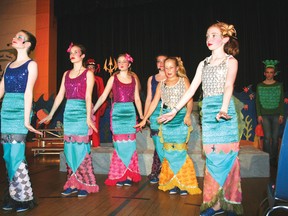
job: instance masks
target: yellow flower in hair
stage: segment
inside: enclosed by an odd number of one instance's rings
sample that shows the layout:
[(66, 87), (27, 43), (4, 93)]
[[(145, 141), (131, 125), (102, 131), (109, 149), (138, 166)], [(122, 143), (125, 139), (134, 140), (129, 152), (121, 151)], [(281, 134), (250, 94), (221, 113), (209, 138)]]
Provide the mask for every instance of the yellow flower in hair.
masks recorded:
[(222, 29), (223, 30), (222, 35), (224, 36), (235, 37), (236, 39), (236, 34), (237, 34), (235, 29), (234, 26), (234, 25), (223, 24)]

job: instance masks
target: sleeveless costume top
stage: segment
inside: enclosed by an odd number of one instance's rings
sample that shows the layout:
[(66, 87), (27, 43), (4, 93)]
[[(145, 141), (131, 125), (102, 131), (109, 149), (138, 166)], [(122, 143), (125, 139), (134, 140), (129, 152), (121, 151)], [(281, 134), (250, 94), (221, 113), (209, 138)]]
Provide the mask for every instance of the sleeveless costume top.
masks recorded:
[(117, 75), (115, 75), (112, 89), (113, 95), (113, 101), (116, 102), (134, 102), (134, 95), (136, 84), (135, 78), (132, 75), (132, 82), (127, 84), (123, 83), (118, 79)]
[(87, 79), (86, 74), (87, 76), (88, 69), (86, 69), (83, 73), (78, 76), (79, 77), (71, 78), (69, 77), (71, 70), (67, 72), (66, 76), (65, 77), (65, 87), (66, 91), (65, 95), (67, 99), (78, 99), (85, 100), (87, 83)]
[(23, 93), (25, 92), (28, 78), (28, 65), (32, 60), (30, 59), (20, 66), (16, 68), (10, 68), (10, 66), (12, 62), (9, 64), (7, 68), (4, 76), (5, 90), (6, 93)]
[(161, 98), (163, 103), (161, 104), (164, 106), (166, 106), (171, 109), (176, 106), (185, 92), (186, 91), (185, 86), (184, 78), (180, 76), (178, 81), (175, 85), (171, 86), (167, 86), (165, 83), (165, 79), (164, 81), (161, 81)]
[(215, 65), (210, 65), (209, 63), (211, 56), (206, 58), (204, 61), (204, 66), (202, 74), (202, 83), (203, 97), (218, 95), (220, 95), (224, 93), (225, 84), (226, 80), (227, 72), (228, 72), (227, 61), (230, 56), (228, 54), (225, 59), (219, 64)]

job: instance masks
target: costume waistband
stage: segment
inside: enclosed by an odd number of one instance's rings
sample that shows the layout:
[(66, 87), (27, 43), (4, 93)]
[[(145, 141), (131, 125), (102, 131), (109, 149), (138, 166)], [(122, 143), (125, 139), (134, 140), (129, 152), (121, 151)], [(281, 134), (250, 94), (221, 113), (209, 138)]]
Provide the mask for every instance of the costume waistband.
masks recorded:
[(173, 143), (164, 143), (163, 148), (166, 150), (188, 150), (188, 147), (186, 143), (177, 144)]

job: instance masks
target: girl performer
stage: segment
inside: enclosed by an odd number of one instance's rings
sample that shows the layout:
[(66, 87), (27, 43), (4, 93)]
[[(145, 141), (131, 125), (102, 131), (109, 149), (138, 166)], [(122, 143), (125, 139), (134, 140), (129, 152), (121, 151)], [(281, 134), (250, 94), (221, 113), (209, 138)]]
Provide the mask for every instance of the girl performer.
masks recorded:
[(241, 204), (242, 196), (240, 170), (240, 165), (238, 156), (239, 148), (240, 134), (238, 130), (238, 115), (235, 108), (234, 97), (232, 97), (233, 90), (238, 68), (238, 62), (234, 57), (239, 51), (239, 47), (234, 26), (221, 22), (217, 22), (209, 27), (206, 34), (206, 44), (212, 55), (206, 58), (199, 63), (195, 76), (188, 90), (172, 111), (159, 117), (159, 122), (168, 122), (175, 116), (179, 109), (185, 105), (194, 94), (202, 81), (203, 98), (202, 105), (202, 135), (203, 147), (206, 157), (206, 169), (204, 175), (204, 181), (203, 202), (201, 208), (201, 216), (211, 216), (220, 214), (227, 210), (228, 215), (240, 215), (244, 212)]
[[(159, 189), (164, 191), (169, 190), (169, 194), (176, 194), (180, 189), (180, 195), (195, 194), (201, 194), (201, 190), (199, 189), (193, 162), (187, 153), (187, 144), (189, 140), (192, 129), (191, 124), (191, 113), (194, 100), (190, 99), (186, 106), (180, 110), (174, 120), (166, 124), (162, 124), (159, 129), (160, 141), (163, 143), (164, 157), (159, 178)], [(147, 120), (156, 108), (161, 97), (162, 100), (162, 107), (161, 112), (164, 113), (170, 112), (178, 102), (189, 87), (190, 83), (186, 75), (186, 71), (180, 58), (172, 57), (168, 57), (165, 61), (165, 72), (167, 79), (166, 79), (158, 84), (154, 98), (143, 120), (134, 127), (141, 127), (145, 126)]]
[(84, 46), (80, 44), (75, 44), (71, 43), (67, 51), (70, 56), (70, 60), (73, 65), (73, 69), (66, 71), (63, 76), (59, 92), (58, 92), (51, 110), (48, 116), (40, 121), (39, 123), (48, 122), (52, 119), (53, 115), (63, 100), (65, 95), (67, 99), (64, 112), (64, 119), (63, 123), (64, 127), (64, 152), (67, 164), (67, 180), (64, 186), (63, 197), (78, 192), (78, 197), (86, 197), (90, 193), (98, 192), (99, 188), (96, 183), (96, 179), (93, 172), (92, 159), (90, 153), (91, 152), (90, 137), (92, 130), (97, 130), (92, 120), (92, 91), (94, 83), (94, 76), (93, 72), (83, 67), (83, 60), (85, 56), (86, 50)]
[(133, 58), (128, 53), (124, 54), (120, 54), (117, 60), (118, 67), (120, 71), (111, 76), (108, 81), (103, 94), (100, 96), (93, 109), (94, 114), (106, 99), (112, 89), (113, 101), (111, 111), (111, 119), (110, 119), (113, 138), (114, 149), (111, 161), (108, 177), (105, 182), (106, 185), (131, 186), (132, 182), (139, 182), (141, 178), (138, 162), (138, 155), (136, 149), (136, 129), (133, 127), (136, 122), (136, 115), (135, 104), (141, 120), (143, 117), (142, 106), (139, 94), (139, 84), (136, 78), (129, 71)]
[(9, 186), (9, 192), (4, 195), (3, 210), (12, 210), (15, 208), (17, 212), (25, 211), (34, 207), (35, 205), (33, 192), (28, 172), (27, 163), (25, 159), (25, 148), (26, 136), (28, 131), (42, 135), (42, 133), (36, 130), (31, 126), (30, 121), (33, 98), (33, 90), (38, 74), (38, 68), (37, 63), (30, 58), (29, 55), (35, 48), (36, 44), (36, 37), (26, 30), (22, 30), (16, 34), (12, 41), (12, 46), (17, 52), (17, 56), (16, 60), (8, 64), (4, 73), (4, 77), (1, 81), (0, 88), (0, 99), (5, 94), (2, 104), (1, 115), (1, 141), (3, 145), (4, 157), (8, 174)]

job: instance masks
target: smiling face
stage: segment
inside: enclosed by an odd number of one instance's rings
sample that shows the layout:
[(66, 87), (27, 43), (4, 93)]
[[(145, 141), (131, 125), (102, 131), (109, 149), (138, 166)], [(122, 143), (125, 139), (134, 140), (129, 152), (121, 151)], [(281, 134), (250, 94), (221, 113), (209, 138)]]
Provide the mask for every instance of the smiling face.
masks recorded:
[(177, 76), (178, 66), (177, 66), (175, 61), (171, 59), (167, 59), (169, 60), (166, 60), (164, 65), (165, 69), (165, 74), (167, 78), (171, 78)]

